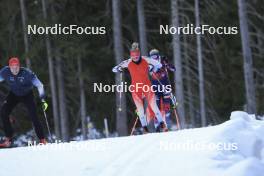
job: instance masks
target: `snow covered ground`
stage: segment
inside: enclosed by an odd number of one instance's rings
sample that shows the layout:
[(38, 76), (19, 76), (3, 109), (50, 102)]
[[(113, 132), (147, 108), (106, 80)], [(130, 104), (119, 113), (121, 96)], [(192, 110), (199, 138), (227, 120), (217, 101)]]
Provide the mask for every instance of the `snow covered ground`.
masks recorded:
[(43, 175), (56, 176), (60, 175), (67, 176), (144, 176), (148, 175), (153, 176), (166, 175), (170, 176), (174, 175), (183, 176), (264, 176), (264, 121), (255, 120), (254, 117), (242, 112), (233, 112), (229, 121), (219, 125), (205, 128), (183, 130), (175, 132), (126, 137), (92, 140), (84, 142), (73, 142), (66, 144), (54, 144), (41, 147), (25, 147), (0, 150), (0, 176), (24, 176)]

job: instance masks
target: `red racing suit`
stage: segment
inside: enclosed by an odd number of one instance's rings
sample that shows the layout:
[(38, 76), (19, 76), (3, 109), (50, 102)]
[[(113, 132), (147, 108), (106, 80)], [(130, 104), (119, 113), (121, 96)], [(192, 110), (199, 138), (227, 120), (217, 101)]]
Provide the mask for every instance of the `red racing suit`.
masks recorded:
[(132, 96), (132, 97), (137, 108), (138, 113), (142, 126), (147, 126), (146, 113), (145, 115), (144, 108), (144, 104), (143, 99), (145, 98), (148, 104), (148, 108), (149, 106), (153, 111), (159, 123), (164, 121), (163, 120), (163, 119), (160, 111), (156, 103), (156, 99), (155, 94), (152, 90), (151, 86), (152, 86), (151, 82), (149, 78), (149, 66), (150, 64), (153, 68), (154, 72), (161, 68), (162, 64), (157, 61), (154, 60), (144, 56), (141, 56), (138, 62), (135, 62), (130, 59), (124, 61), (120, 63), (120, 64), (113, 68), (113, 72), (117, 72), (121, 68), (127, 68), (130, 74), (131, 78), (131, 82), (130, 89)]

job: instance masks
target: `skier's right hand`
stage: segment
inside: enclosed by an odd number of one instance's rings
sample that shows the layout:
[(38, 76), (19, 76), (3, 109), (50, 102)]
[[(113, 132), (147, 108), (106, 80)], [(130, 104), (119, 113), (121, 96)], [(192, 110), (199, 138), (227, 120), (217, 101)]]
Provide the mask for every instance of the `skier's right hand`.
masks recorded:
[(154, 73), (157, 73), (161, 71), (161, 69), (159, 68), (155, 68), (155, 67), (152, 69)]
[(115, 73), (120, 72), (123, 72), (123, 68), (120, 66), (116, 66), (111, 70)]

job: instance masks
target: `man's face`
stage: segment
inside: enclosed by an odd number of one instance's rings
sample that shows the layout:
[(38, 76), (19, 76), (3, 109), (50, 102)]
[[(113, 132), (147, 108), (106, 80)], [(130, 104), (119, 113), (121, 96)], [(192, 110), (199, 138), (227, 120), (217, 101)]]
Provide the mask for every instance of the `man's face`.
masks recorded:
[(20, 66), (18, 65), (11, 65), (10, 68), (12, 74), (16, 76), (19, 72), (20, 70)]

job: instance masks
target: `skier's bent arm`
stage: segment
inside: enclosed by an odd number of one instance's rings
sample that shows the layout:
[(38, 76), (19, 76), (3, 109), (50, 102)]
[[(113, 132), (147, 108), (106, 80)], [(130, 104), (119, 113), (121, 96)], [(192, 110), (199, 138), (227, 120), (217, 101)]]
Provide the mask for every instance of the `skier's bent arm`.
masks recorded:
[(112, 69), (112, 72), (117, 73), (118, 72), (122, 72), (123, 69), (128, 67), (128, 66), (131, 61), (131, 59), (127, 59), (129, 60), (125, 60), (123, 61)]
[(166, 68), (170, 71), (173, 72), (177, 71), (176, 70), (175, 66), (171, 64), (168, 64)]
[(0, 82), (3, 82), (4, 80), (4, 79), (0, 74)]
[(3, 74), (2, 76), (3, 72), (2, 74), (3, 70), (2, 68), (0, 71), (0, 82), (3, 82), (4, 81)]
[(34, 75), (33, 79), (32, 80), (33, 85), (38, 89), (39, 95), (40, 98), (43, 99), (45, 98), (45, 94), (44, 87), (41, 81)]
[(153, 71), (156, 72), (162, 67), (162, 64), (159, 62), (153, 59), (147, 58), (149, 57), (144, 57), (146, 61), (147, 61), (149, 65), (153, 66)]
[(40, 99), (41, 99), (42, 104), (42, 108), (45, 112), (47, 110), (48, 106), (48, 104), (45, 100), (45, 94), (44, 87), (40, 80), (35, 76), (37, 75), (33, 75), (32, 82), (35, 87), (37, 87), (39, 94)]
[(165, 66), (167, 70), (172, 71), (170, 72), (175, 72), (176, 70), (175, 66), (173, 64), (167, 63), (169, 62), (165, 60), (164, 63)]

